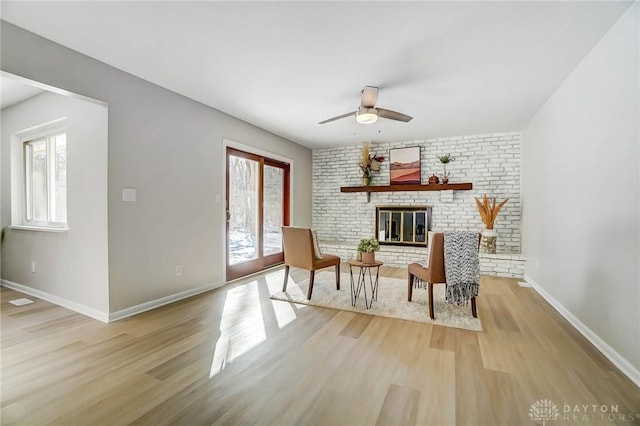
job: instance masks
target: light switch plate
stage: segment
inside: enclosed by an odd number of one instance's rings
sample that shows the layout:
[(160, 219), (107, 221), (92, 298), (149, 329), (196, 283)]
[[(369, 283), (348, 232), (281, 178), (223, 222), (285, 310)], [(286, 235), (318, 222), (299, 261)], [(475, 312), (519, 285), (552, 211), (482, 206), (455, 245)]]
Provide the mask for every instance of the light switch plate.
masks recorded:
[(122, 188), (122, 201), (127, 202), (135, 202), (136, 200), (136, 189), (134, 188)]

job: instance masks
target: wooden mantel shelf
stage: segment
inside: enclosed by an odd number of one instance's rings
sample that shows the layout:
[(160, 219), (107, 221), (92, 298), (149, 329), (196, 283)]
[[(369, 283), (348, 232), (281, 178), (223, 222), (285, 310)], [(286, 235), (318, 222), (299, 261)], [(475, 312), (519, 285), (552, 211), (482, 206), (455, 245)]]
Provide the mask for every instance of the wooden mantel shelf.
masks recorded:
[(374, 192), (412, 191), (432, 191), (455, 190), (471, 190), (473, 187), (472, 183), (450, 183), (446, 184), (415, 184), (395, 185), (373, 186), (355, 186), (341, 187), (340, 192), (365, 192), (369, 193)]

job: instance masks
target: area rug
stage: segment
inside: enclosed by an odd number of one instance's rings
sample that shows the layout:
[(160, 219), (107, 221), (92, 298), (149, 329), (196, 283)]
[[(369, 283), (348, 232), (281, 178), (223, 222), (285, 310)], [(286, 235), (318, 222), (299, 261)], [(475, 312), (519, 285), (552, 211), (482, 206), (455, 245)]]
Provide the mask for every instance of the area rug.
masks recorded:
[[(341, 274), (341, 290), (335, 290), (335, 271), (321, 271), (316, 274), (311, 301), (306, 298), (308, 287), (308, 278), (302, 281), (296, 282), (290, 276), (286, 292), (281, 292), (284, 272), (280, 271), (268, 277), (271, 299), (291, 302), (300, 304), (338, 309), (366, 314), (407, 320), (470, 330), (475, 331), (482, 331), (481, 319), (472, 317), (470, 306), (458, 306), (447, 303), (444, 298), (445, 285), (434, 285), (434, 296), (435, 320), (431, 320), (428, 313), (428, 296), (426, 288), (414, 288), (411, 302), (407, 302), (407, 280), (379, 277), (378, 297), (370, 309), (365, 309), (364, 294), (360, 294), (355, 307), (351, 306), (350, 287), (350, 277), (348, 273)], [(354, 270), (354, 280), (358, 278)]]

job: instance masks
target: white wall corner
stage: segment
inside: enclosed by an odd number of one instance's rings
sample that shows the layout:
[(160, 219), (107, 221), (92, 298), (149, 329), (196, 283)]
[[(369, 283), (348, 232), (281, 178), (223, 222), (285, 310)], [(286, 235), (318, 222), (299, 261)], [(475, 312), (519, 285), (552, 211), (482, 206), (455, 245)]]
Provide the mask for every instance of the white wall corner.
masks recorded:
[(4, 279), (0, 279), (0, 283), (4, 286), (20, 292), (46, 301), (100, 321), (105, 323), (109, 323), (109, 314), (88, 306), (74, 302), (46, 292)]
[(600, 351), (604, 355), (624, 374), (640, 388), (640, 370), (634, 366), (603, 340), (576, 317), (566, 308), (554, 298), (535, 281), (530, 276), (525, 275), (525, 281), (529, 284), (555, 309), (576, 329)]
[(103, 312), (85, 305), (79, 304), (37, 289), (7, 280), (1, 279), (0, 284), (6, 287), (37, 298), (41, 299), (105, 323), (109, 323), (139, 314), (156, 308), (218, 288), (224, 285), (224, 282), (220, 282), (209, 284), (154, 300), (111, 313)]

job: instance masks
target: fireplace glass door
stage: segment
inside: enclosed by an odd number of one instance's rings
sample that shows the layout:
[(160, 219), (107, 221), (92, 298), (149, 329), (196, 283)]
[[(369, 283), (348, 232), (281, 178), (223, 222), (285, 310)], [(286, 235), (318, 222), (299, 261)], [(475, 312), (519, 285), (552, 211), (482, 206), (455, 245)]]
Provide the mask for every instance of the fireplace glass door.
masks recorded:
[(376, 234), (381, 244), (394, 245), (426, 246), (427, 239), (426, 237), (427, 233), (430, 229), (431, 219), (431, 207), (427, 206), (408, 207), (384, 206), (376, 207)]

